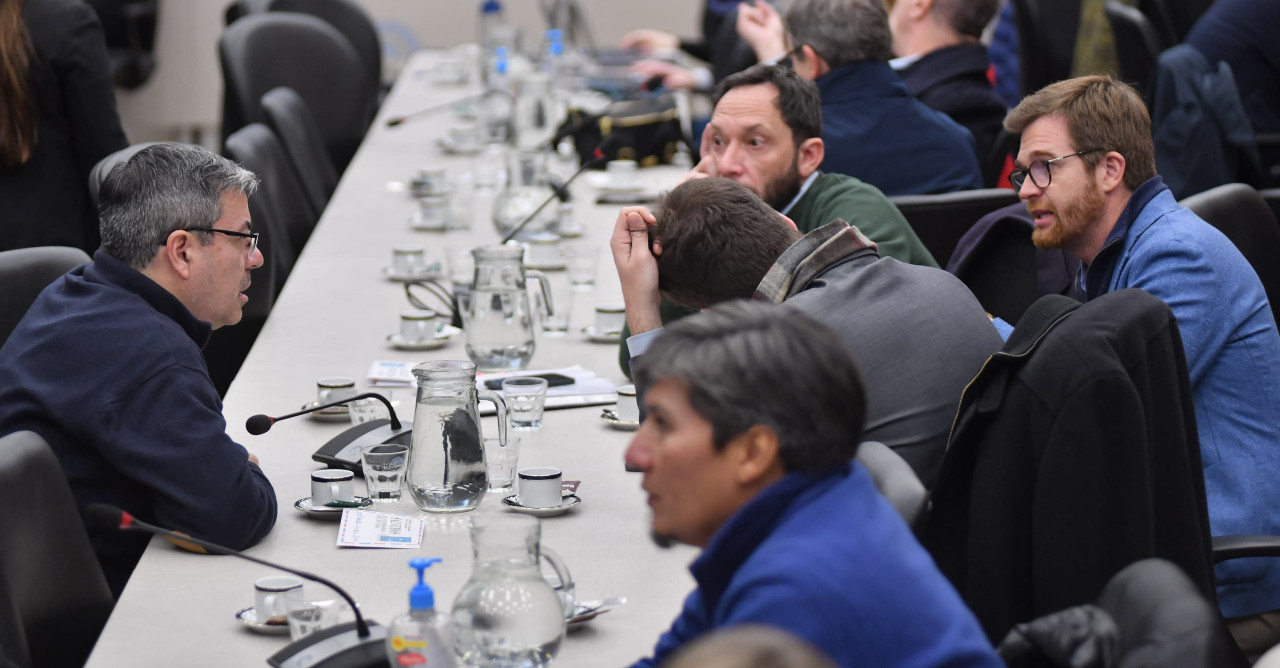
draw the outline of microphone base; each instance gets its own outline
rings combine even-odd
[[[365,447],[387,443],[411,445],[412,423],[403,422],[400,430],[391,429],[389,419],[380,419],[350,427],[319,448],[312,456],[313,460],[335,468],[349,469],[359,476],[363,475],[360,453]]]
[[[266,660],[269,665],[278,668],[382,668],[390,666],[386,648],[387,629],[375,622],[366,620],[371,634],[366,638],[358,638],[355,622],[347,622],[327,629],[323,629],[290,644]]]

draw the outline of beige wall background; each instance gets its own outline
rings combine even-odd
[[[130,141],[178,140],[199,142],[212,147],[217,141],[223,83],[217,57],[217,38],[223,27],[223,13],[228,3],[221,0],[164,0],[161,4],[156,46],[157,68],[151,80],[140,90],[117,92],[119,110]],[[357,0],[377,22],[386,43],[399,54],[413,45],[423,47],[448,47],[476,40],[479,0]],[[579,0],[597,44],[613,44],[631,28],[648,27],[688,36],[697,34],[701,3],[694,0]],[[522,28],[526,37],[537,36],[546,28],[540,14],[539,0],[504,0],[508,19]]]

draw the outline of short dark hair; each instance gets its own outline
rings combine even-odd
[[[784,122],[791,130],[796,148],[808,139],[822,136],[822,126],[821,96],[816,84],[800,77],[791,69],[777,65],[759,64],[746,70],[733,74],[721,81],[714,94],[713,105],[718,104],[721,98],[733,88],[765,84],[772,84],[778,92],[776,102]]]
[[[668,326],[636,364],[636,383],[648,386],[671,379],[684,386],[692,409],[712,425],[714,447],[721,451],[730,440],[756,425],[766,425],[778,435],[780,459],[788,472],[816,472],[844,464],[854,457],[864,429],[866,395],[857,365],[844,343],[827,327],[794,310],[759,302],[733,301],[686,318]]]
[[[704,308],[727,300],[749,298],[777,259],[799,238],[800,233],[786,224],[777,212],[744,186],[726,178],[700,178],[687,181],[662,196],[656,208],[653,236],[661,242],[662,254],[658,256],[659,287],[670,300],[692,308]]]
[[[833,69],[847,64],[861,62],[887,62],[893,58],[892,37],[883,0],[788,0],[781,13],[786,33],[793,46],[808,45]]]
[[[984,31],[1001,7],[1000,0],[935,0],[933,11],[939,14],[945,24],[957,33],[963,36],[980,39]]]
[[[222,193],[231,192],[249,196],[256,191],[260,181],[256,175],[233,162],[198,146],[176,143],[158,143],[142,149],[126,161],[114,167],[103,181],[99,195],[101,245],[104,252],[139,270],[147,266],[156,255],[158,248],[176,230],[198,227],[212,227],[221,215]],[[203,245],[209,243],[213,234],[199,231],[196,235]]]

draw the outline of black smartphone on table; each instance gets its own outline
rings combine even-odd
[[[541,378],[548,381],[548,387],[555,387],[573,384],[576,381],[572,378],[561,374],[553,373],[545,374],[532,374],[516,376],[507,376],[503,378],[497,378],[486,380],[484,383],[485,387],[491,390],[501,390],[502,381],[506,378],[521,377]]]

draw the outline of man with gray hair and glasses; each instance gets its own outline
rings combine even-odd
[[[673,652],[707,631],[744,624],[763,624],[793,633],[827,654],[838,666],[1000,666],[971,612],[854,458],[862,435],[866,396],[858,368],[840,337],[800,313],[764,304],[739,301],[721,304],[667,327],[636,366],[637,382],[646,385],[646,415],[624,455],[629,468],[643,472],[642,486],[652,513],[651,530],[660,543],[675,541],[703,548],[690,569],[697,584],[669,631],[660,638],[652,658],[637,662],[636,667],[660,666]]]
[[[101,246],[91,263],[77,267],[44,290],[0,350],[0,435],[29,429],[45,439],[57,455],[78,504],[102,503],[119,506],[142,520],[241,550],[259,542],[273,527],[277,510],[274,490],[253,456],[226,434],[221,402],[200,354],[213,329],[239,322],[251,271],[263,264],[246,201],[260,183],[254,173],[203,149],[178,143],[148,146],[110,172],[100,191]],[[113,534],[90,537],[114,595],[119,596],[148,541],[147,536]]]

